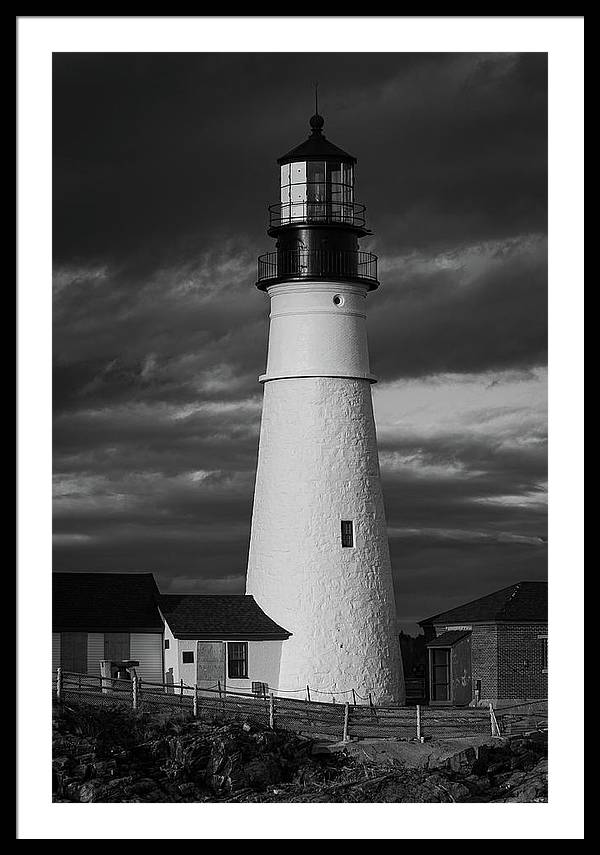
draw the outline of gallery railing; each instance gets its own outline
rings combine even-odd
[[[336,200],[326,201],[287,201],[269,205],[269,228],[278,228],[284,225],[306,223],[341,224],[364,228],[366,220],[366,207],[362,204],[348,201]]]
[[[342,251],[328,250],[309,250],[281,250],[264,254],[258,258],[258,283],[276,279],[296,279],[301,278],[366,280],[372,287],[377,285],[377,256],[370,252],[346,250]]]

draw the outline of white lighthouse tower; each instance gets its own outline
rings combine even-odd
[[[358,249],[358,238],[370,233],[365,227],[365,207],[354,202],[354,167],[356,159],[328,141],[322,131],[324,121],[317,112],[310,120],[311,133],[307,140],[280,158],[281,202],[270,207],[269,235],[276,238],[276,251],[260,256],[257,287],[269,294],[271,306],[267,368],[260,380],[265,385],[246,589],[275,621],[293,632],[282,647],[279,689],[299,690],[308,685],[316,691],[349,694],[353,688],[358,698],[403,704],[404,687],[370,385],[376,381],[370,369],[366,330],[366,297],[378,285],[376,256]]]

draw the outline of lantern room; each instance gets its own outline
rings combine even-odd
[[[353,165],[347,162],[326,160],[318,161],[309,160],[289,162],[281,165],[281,224],[294,222],[321,221],[353,222]]]
[[[364,227],[364,206],[354,204],[354,166],[356,159],[326,139],[322,131],[324,120],[317,112],[310,120],[311,133],[308,139],[279,159],[280,173],[280,204],[270,206],[270,228],[301,223],[340,223],[360,227]]]
[[[306,140],[278,159],[280,184],[278,202],[269,206],[269,235],[276,239],[276,251],[259,256],[257,286],[263,290],[273,283],[311,279],[352,281],[367,285],[370,290],[377,287],[377,259],[373,254],[359,250],[359,238],[371,233],[365,226],[365,206],[355,201],[354,190],[356,158],[329,141],[323,133],[324,118],[317,113],[310,119],[310,134]]]

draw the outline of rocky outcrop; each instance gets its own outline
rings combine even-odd
[[[60,802],[188,802],[209,801],[336,802],[538,802],[547,800],[547,746],[543,733],[461,751],[435,768],[409,768],[390,755],[389,763],[367,763],[341,746],[338,752],[314,753],[312,742],[290,732],[270,730],[248,723],[199,722],[193,719],[161,720],[120,708],[100,708],[66,705],[56,708],[53,724],[53,800]]]

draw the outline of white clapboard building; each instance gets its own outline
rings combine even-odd
[[[278,688],[282,647],[291,634],[269,618],[250,595],[182,595],[162,595],[158,604],[165,623],[164,656],[167,679],[204,689],[227,688],[231,690],[248,691],[257,683],[273,688]]]
[[[53,626],[52,667],[54,672],[60,666],[67,672],[100,676],[100,661],[139,661],[136,671],[141,680],[171,684],[225,689],[252,690],[253,683],[272,688],[278,688],[282,646],[291,634],[270,619],[250,595],[199,595],[177,594],[161,595],[152,573],[53,573]]]
[[[66,671],[100,676],[100,660],[137,660],[140,664],[137,672],[142,679],[153,681],[163,681],[163,644],[164,626],[156,604],[159,593],[152,573],[53,573],[53,634],[52,659],[53,671],[60,665]]]

